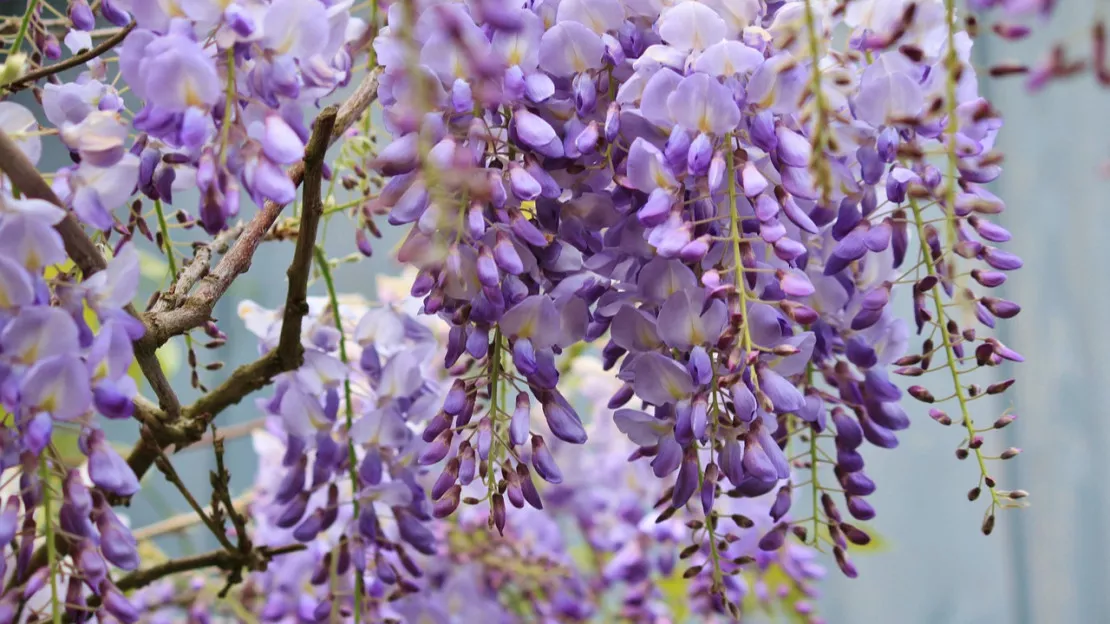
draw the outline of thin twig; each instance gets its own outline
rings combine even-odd
[[[262,429],[265,425],[266,418],[258,418],[247,422],[223,427],[219,430],[218,439],[225,441],[232,440],[249,435],[255,431]],[[215,439],[212,433],[208,432],[194,443],[177,450],[178,453],[186,451],[193,451],[202,449],[211,446]]]
[[[290,544],[274,548],[262,547],[254,551],[257,557],[244,557],[241,553],[217,550],[197,555],[174,559],[162,564],[143,570],[136,571],[121,578],[115,585],[121,591],[133,590],[150,584],[164,577],[184,572],[215,567],[229,572],[244,567],[263,566],[275,557],[306,549],[305,544]]]
[[[240,223],[222,232],[212,241],[206,244],[197,245],[194,252],[194,258],[184,267],[179,275],[175,276],[175,280],[150,311],[156,313],[170,309],[176,302],[187,296],[192,288],[209,273],[213,255],[223,255],[244,231],[245,224]]]
[[[223,546],[230,551],[236,550],[229,540],[223,527],[212,518],[198,502],[176,472],[171,463],[164,455],[159,454],[154,461],[155,464],[169,482],[177,488],[200,519]]]
[[[133,535],[138,542],[150,540],[160,536],[182,532],[202,522],[199,516],[194,511],[190,511],[176,515],[146,526],[133,530]],[[245,511],[253,498],[251,494],[246,494],[233,500],[233,508],[241,513]],[[210,512],[210,508],[206,511]]]
[[[57,63],[31,71],[3,87],[10,92],[14,93],[29,87],[39,80],[81,65],[106,53],[122,42],[135,27],[136,23],[132,22],[101,43],[94,47]]]

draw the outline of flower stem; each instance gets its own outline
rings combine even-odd
[[[727,192],[728,196],[730,225],[730,239],[732,247],[736,285],[740,300],[740,311],[743,318],[742,344],[746,358],[752,353],[753,349],[749,323],[747,322],[748,306],[748,293],[744,278],[744,271],[740,247],[741,239],[739,225],[741,220],[738,213],[735,171],[735,158],[733,148],[733,138],[730,133],[726,138]],[[753,370],[750,377],[754,389],[758,395],[759,389],[758,377]]]
[[[43,483],[43,505],[48,567],[48,572],[50,579],[52,614],[54,624],[61,624],[62,618],[62,609],[59,603],[59,597],[56,577],[58,564],[52,515],[52,496],[51,489],[48,485],[50,475],[45,454],[41,454],[39,462],[40,479]]]
[[[939,327],[946,359],[946,365],[950,372],[954,388],[954,395],[958,402],[963,423],[968,432],[969,448],[971,439],[975,437],[975,427],[967,405],[968,401],[959,377],[959,359],[955,353],[951,337],[946,327],[945,307],[940,294],[941,285],[937,284],[932,289],[932,297],[937,317],[936,322]],[[923,245],[922,252],[926,269],[929,276],[938,276],[929,250],[925,246],[925,225],[916,200],[911,198],[910,203],[914,216],[919,238]],[[989,475],[981,447],[970,449],[974,452],[980,471],[980,482],[987,482]],[[987,483],[992,500],[992,509],[1001,505],[998,494],[993,486]]]
[[[490,515],[489,519],[492,527],[493,519],[493,496],[496,492],[496,481],[495,472],[498,438],[495,425],[499,411],[499,382],[502,364],[501,341],[501,331],[499,325],[495,330],[492,348],[489,355],[490,361],[489,391],[490,408],[489,413],[491,432],[491,441],[487,464],[487,495],[490,501]]]
[[[340,334],[339,345],[340,360],[345,364],[349,363],[345,337],[337,294],[327,257],[322,247],[316,245],[314,252],[317,266],[325,283],[333,313],[336,328]],[[344,379],[345,416],[348,435],[347,441],[349,466],[349,476],[351,480],[353,519],[357,523],[360,510],[358,495],[358,485],[357,458],[353,441],[350,436],[354,415],[350,379]],[[362,575],[356,571],[355,576],[354,611],[353,617],[356,624],[360,621],[362,606],[363,582]]]
[[[28,31],[30,22],[33,15],[39,4],[39,0],[30,0],[23,16],[18,30],[13,41],[9,47],[8,57],[18,54],[24,40]]]
[[[827,202],[830,194],[830,177],[828,165],[824,155],[824,151],[827,139],[828,108],[822,86],[822,72],[818,61],[821,57],[820,43],[817,31],[816,19],[812,6],[811,0],[805,0],[804,7],[804,16],[805,24],[808,35],[808,45],[812,64],[810,89],[814,98],[814,103],[816,110],[816,117],[814,125],[812,153],[810,167],[815,170],[816,178],[822,190],[822,199]]]

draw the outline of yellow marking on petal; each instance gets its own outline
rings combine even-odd
[[[578,74],[585,72],[588,68],[587,64],[576,46],[572,46],[571,50],[572,60],[572,64]]]

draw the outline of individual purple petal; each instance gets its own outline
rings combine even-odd
[[[804,407],[804,396],[796,386],[768,367],[759,367],[758,372],[760,390],[770,399],[776,413],[796,412]]]
[[[757,402],[753,394],[746,384],[741,382],[734,385],[731,391],[732,402],[738,419],[744,423],[751,423],[755,417],[757,406]]]
[[[699,2],[688,3],[683,2],[665,10],[660,17],[657,26],[660,37],[673,47],[684,50],[700,51],[725,39],[728,29],[726,22],[716,11]]]
[[[549,393],[542,404],[543,412],[549,427],[554,435],[561,440],[573,444],[581,444],[586,441],[587,435],[578,415],[561,396],[556,393]]]
[[[533,468],[540,477],[549,483],[556,484],[562,483],[563,476],[554,458],[542,437],[533,435],[531,440],[532,456],[532,464]]]
[[[683,79],[667,100],[667,106],[673,119],[685,128],[719,136],[734,129],[741,120],[740,111],[728,88],[706,74],[696,73]]]
[[[674,175],[667,166],[662,152],[652,144],[638,136],[633,142],[630,148],[627,164],[627,176],[632,188],[645,193],[650,193],[657,189],[674,189],[677,185],[677,181]]]
[[[634,364],[635,377],[634,386],[637,396],[651,404],[661,406],[677,402],[689,397],[694,389],[693,382],[689,374],[681,364],[657,352],[650,352],[637,357]]]
[[[556,158],[563,156],[563,146],[554,128],[539,116],[523,108],[519,108],[513,113],[513,126],[517,135],[523,144],[545,156]]]
[[[693,447],[686,449],[672,493],[671,507],[682,508],[698,488],[699,474],[696,452]]]
[[[546,31],[541,38],[539,49],[539,67],[555,77],[568,77],[601,68],[605,47],[600,37],[586,26],[574,21],[563,21]]]

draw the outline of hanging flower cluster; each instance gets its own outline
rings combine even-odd
[[[129,372],[132,361],[132,341],[143,335],[143,325],[123,310],[136,294],[139,279],[138,254],[130,244],[120,247],[106,269],[78,282],[70,275],[51,269],[67,261],[61,238],[53,228],[66,216],[63,210],[43,200],[14,197],[9,189],[0,188],[0,413],[5,419],[0,434],[0,472],[5,483],[17,481],[0,514],[0,543],[15,552],[4,552],[0,620],[11,621],[20,601],[49,585],[62,583],[74,609],[83,606],[88,591],[99,597],[110,613],[128,613],[129,605],[107,576],[108,565],[131,571],[140,565],[135,541],[108,504],[105,495],[130,496],[140,489],[133,470],[106,440],[97,416],[121,420],[131,416],[137,387]],[[60,578],[47,568],[30,568],[40,528],[51,541],[56,533],[65,532],[73,549],[72,565],[81,574]],[[60,485],[50,482],[60,458],[50,450],[59,433],[78,440],[78,448],[87,459],[87,480],[75,469],[69,469]],[[37,144],[23,145],[29,156],[36,156]]]
[[[764,530],[760,547],[776,552],[792,532],[815,544],[828,537],[843,572],[856,575],[846,549],[868,535],[848,522],[874,518],[861,444],[893,449],[910,422],[891,374],[916,377],[938,362],[952,374],[966,439],[960,453],[985,459],[967,401],[1006,389],[1010,381],[982,389],[959,379],[966,370],[1022,358],[996,339],[978,334],[1020,311],[1017,305],[989,294],[1022,261],[999,247],[1010,235],[991,220],[1004,205],[983,186],[1000,175],[992,143],[1002,122],[978,92],[969,60],[971,41],[942,2],[915,3],[896,13],[865,2],[829,13],[813,2],[652,3],[562,1],[521,8],[509,3],[409,3],[393,5],[375,50],[385,67],[380,96],[394,141],[378,154],[377,169],[389,179],[378,199],[394,224],[413,224],[399,257],[422,269],[412,293],[452,325],[446,365],[466,354],[478,361],[482,374],[456,381],[424,438],[432,443],[420,461],[462,464],[477,450],[480,473],[487,475],[491,525],[504,529],[506,503],[540,505],[513,491],[529,471],[554,484],[561,478],[545,454],[549,434],[525,419],[532,400],[542,405],[550,437],[578,445],[588,438],[580,418],[562,393],[554,356],[582,339],[603,341],[603,358],[625,384],[611,397],[615,423],[636,445],[656,477],[673,484],[665,517],[700,497],[708,526],[703,543],[739,533],[724,525],[713,501],[729,490],[748,497],[775,491],[789,504],[792,460],[810,470],[810,487],[844,492],[841,504],[825,492],[809,526],[783,520]],[[727,606],[724,560],[716,553],[701,570],[722,610]],[[997,507],[1022,494],[999,491],[980,460],[991,501],[983,529],[989,533]],[[914,297],[913,325],[893,315],[891,301],[903,289]],[[834,28],[851,32],[844,52],[826,48]],[[927,338],[920,354],[906,354],[911,326]],[[937,399],[919,385],[908,394],[930,404]],[[834,451],[834,475],[824,475],[818,464]],[[932,416],[946,425],[954,420],[937,406]]]
[[[633,621],[676,618],[669,582],[679,578],[686,607],[703,621],[737,620],[752,603],[771,603],[811,621],[821,550],[849,577],[857,576],[849,551],[869,543],[875,483],[864,462],[864,444],[892,450],[910,424],[907,401],[928,403],[931,419],[960,430],[957,454],[979,472],[968,499],[989,498],[981,531],[991,533],[997,511],[1027,496],[998,486],[988,466],[1020,451],[988,452],[982,434],[1013,422],[1012,412],[983,425],[974,400],[1006,391],[1013,379],[980,386],[965,379],[973,371],[1023,359],[990,332],[1021,309],[995,292],[1023,262],[1003,247],[1011,235],[996,222],[1005,204],[985,187],[1000,175],[999,114],[980,94],[970,55],[979,22],[959,14],[953,0],[382,0],[71,0],[61,43],[37,2],[29,3],[0,72],[3,94],[34,85],[46,126],[22,105],[0,100],[0,131],[34,164],[42,153],[41,135],[56,135],[73,161],[49,176],[56,205],[0,177],[0,464],[21,486],[0,514],[0,543],[13,547],[0,594],[0,622],[16,619],[50,583],[51,608],[78,621],[105,614],[127,623],[165,607],[179,583],[153,583],[126,599],[111,579],[140,567],[136,540],[110,507],[139,490],[135,471],[108,444],[95,416],[138,419],[158,450],[196,439],[182,422],[211,424],[172,399],[149,411],[130,375],[135,343],[154,332],[158,344],[203,325],[217,347],[225,338],[208,315],[262,240],[298,238],[297,257],[313,254],[317,219],[343,212],[352,218],[358,251],[370,256],[378,216],[405,233],[396,258],[414,271],[410,299],[373,305],[337,297],[322,248],[314,248],[330,296],[308,301],[295,355],[299,366],[242,386],[274,386],[258,406],[267,416],[248,535],[219,562],[242,599],[270,621],[532,618],[583,621],[616,611]],[[216,276],[191,271],[181,294],[169,288],[169,313],[204,317],[166,337],[158,315],[133,311],[139,273],[135,232],[160,246],[180,287],[171,228],[203,229],[218,254],[245,195],[265,213],[294,202],[307,170],[311,112],[367,66],[382,120],[358,107],[329,138],[347,140],[334,168],[323,165],[327,211],[309,197],[289,221],[255,227]],[[105,271],[67,274],[65,230],[80,223],[112,257]],[[247,301],[239,309],[265,355],[279,351],[284,314]],[[978,1],[969,8],[1018,18],[1051,11],[1053,1]],[[51,442],[70,431],[88,460],[87,479],[61,462]],[[1071,71],[1058,54],[1029,77],[1034,86]],[[199,620],[218,610],[199,580],[188,609]],[[120,37],[95,56],[96,10]],[[80,73],[70,82],[40,62],[65,54]],[[941,397],[913,380],[932,371],[950,386]],[[196,189],[200,203],[165,217],[182,191]],[[1025,25],[998,22],[992,32],[1011,40],[1029,34]],[[153,204],[159,232],[151,234],[139,193]],[[199,282],[208,301],[176,300]],[[23,77],[26,41],[39,72]],[[900,296],[913,306],[908,320],[893,311]],[[360,197],[339,207],[336,184]],[[596,565],[584,566],[576,545],[585,543]],[[212,515],[226,520],[227,504],[214,497]]]

